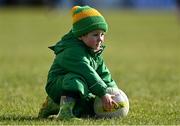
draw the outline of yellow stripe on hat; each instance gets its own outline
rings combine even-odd
[[[81,7],[80,6],[74,6],[71,10],[72,15],[76,9],[77,11],[77,9]]]
[[[81,11],[81,12],[74,15],[73,16],[73,24],[78,21],[84,18],[94,16],[102,16],[98,11],[92,8],[93,9],[89,9]]]

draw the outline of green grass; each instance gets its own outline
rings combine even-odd
[[[133,124],[137,125],[144,124],[142,125],[149,124],[153,125],[158,124],[167,124],[169,125],[180,124],[180,52],[180,24],[177,23],[176,16],[173,12],[163,11],[142,12],[138,11],[103,11],[110,27],[106,39],[106,43],[107,47],[104,53],[104,57],[114,79],[122,90],[128,95],[130,103],[130,110],[128,116],[122,119],[118,118],[109,120],[102,120],[84,119],[83,121],[73,122],[66,122],[51,120],[43,120],[37,119],[37,114],[41,104],[44,100],[46,96],[44,88],[49,67],[53,61],[54,55],[47,47],[53,44],[60,39],[61,36],[71,28],[71,16],[67,10],[49,11],[45,9],[32,9],[20,8],[4,9],[0,8],[0,109],[0,125],[7,124],[45,124],[55,124],[100,125],[121,124],[128,125]]]

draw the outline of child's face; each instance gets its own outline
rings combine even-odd
[[[91,32],[89,32],[89,33],[85,35],[80,37],[80,41],[81,40],[89,47],[93,49],[95,50],[93,51],[98,51],[101,47],[101,46],[104,41],[104,31],[100,30],[95,30]]]

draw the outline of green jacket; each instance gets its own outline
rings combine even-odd
[[[46,88],[46,90],[49,96],[56,101],[57,101],[58,97],[60,97],[63,91],[63,87],[62,86],[66,75],[70,73],[70,75],[74,76],[81,77],[84,82],[86,83],[88,92],[100,97],[104,95],[105,95],[107,86],[108,87],[117,87],[116,83],[113,81],[110,73],[105,64],[103,59],[101,55],[103,50],[104,50],[104,47],[99,51],[95,53],[89,48],[80,40],[74,37],[71,31],[69,33],[62,37],[61,41],[60,41],[54,46],[50,47],[54,52],[56,56],[48,74],[48,78]],[[73,86],[73,82],[68,82],[72,84],[67,88],[71,91],[77,90],[81,90],[81,92],[84,87],[80,86],[75,87]]]

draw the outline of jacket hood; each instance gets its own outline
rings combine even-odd
[[[79,44],[84,44],[79,41],[81,40],[78,40],[73,34],[71,29],[69,32],[62,37],[60,41],[55,44],[55,45],[48,47],[49,48],[52,50],[53,50],[56,55],[61,52],[66,48],[72,47],[76,45],[77,45],[77,41]]]
[[[47,47],[49,48],[54,51],[54,52],[56,55],[64,50],[64,49],[72,47],[81,45],[82,46],[83,46],[88,49],[91,55],[100,55],[103,51],[105,47],[103,44],[102,48],[103,49],[101,49],[97,52],[91,51],[93,50],[88,47],[80,40],[76,37],[74,35],[72,32],[72,31],[71,29],[68,33],[63,36],[59,42],[58,42],[53,46]]]

